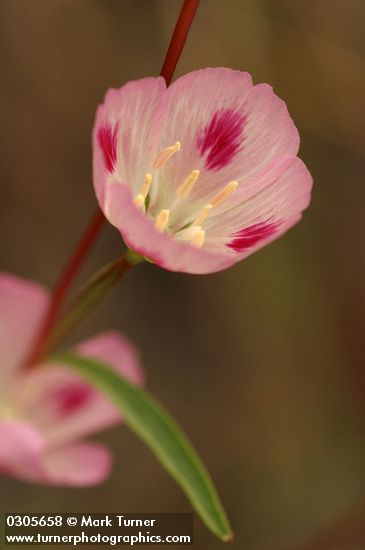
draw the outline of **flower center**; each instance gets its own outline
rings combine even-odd
[[[199,248],[203,246],[205,239],[205,231],[202,227],[211,210],[219,206],[232,195],[238,186],[238,182],[234,180],[228,183],[217,193],[216,193],[198,213],[194,221],[175,233],[180,239],[189,241],[192,246]],[[176,207],[181,200],[187,198],[190,194],[200,175],[200,170],[194,169],[177,188],[175,201],[170,209],[162,209],[155,218],[155,227],[157,231],[161,233],[165,232],[168,228],[171,210]],[[146,214],[148,209],[148,198],[151,187],[153,183],[153,175],[150,173],[145,173],[144,180],[139,192],[133,200],[138,209],[143,209]],[[181,144],[178,140],[175,144],[160,151],[155,160],[152,168],[159,169],[176,153],[181,150]]]

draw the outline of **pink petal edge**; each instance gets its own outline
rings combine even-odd
[[[44,433],[49,445],[56,446],[68,444],[122,422],[122,415],[120,411],[102,392],[95,388],[65,364],[43,366],[26,373],[23,378],[24,396],[19,402],[29,419]],[[108,331],[78,344],[75,349],[81,355],[104,361],[134,384],[141,385],[144,381],[144,374],[139,362],[137,350],[127,338],[116,331]]]
[[[36,283],[23,279],[12,274],[11,273],[0,273],[0,301],[1,305],[0,328],[0,361],[1,365],[0,380],[5,378],[6,375],[15,373],[25,359],[34,339],[49,302],[49,293],[47,289]]]
[[[106,194],[105,211],[108,219],[114,226],[118,228],[128,246],[142,255],[152,260],[158,265],[168,270],[199,274],[205,274],[222,270],[235,263],[236,259],[236,254],[212,254],[201,249],[195,248],[189,244],[185,244],[175,240],[166,234],[160,234],[155,230],[153,222],[134,206],[132,192],[128,186],[117,182],[109,181],[106,187]]]

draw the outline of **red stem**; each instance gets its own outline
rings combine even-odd
[[[69,259],[54,288],[51,301],[40,328],[30,354],[26,363],[28,365],[34,365],[42,356],[43,346],[58,319],[59,314],[64,301],[72,284],[94,243],[104,223],[105,219],[102,212],[99,209],[94,215]]]
[[[166,55],[160,74],[165,79],[167,86],[170,84],[172,78],[186,41],[189,31],[196,13],[199,6],[200,0],[184,0],[184,2],[179,15]]]
[[[105,220],[104,216],[99,209],[90,222],[87,228],[73,252],[58,280],[53,291],[50,304],[28,358],[26,365],[31,367],[43,357],[45,344],[58,320],[61,309],[74,280],[83,264],[96,239],[100,232]],[[188,33],[199,5],[200,0],[184,0],[165,58],[160,74],[165,80],[168,87],[172,78],[186,41]]]

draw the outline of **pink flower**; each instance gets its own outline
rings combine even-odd
[[[298,157],[299,136],[283,101],[278,98],[267,84],[253,85],[249,73],[220,68],[195,71],[180,78],[167,89],[163,78],[146,78],[109,91],[97,112],[93,135],[93,166],[95,191],[100,205],[108,220],[118,228],[129,247],[169,270],[203,274],[227,268],[280,236],[300,220],[302,211],[309,205],[312,180],[306,167]]]
[[[13,476],[27,481],[49,484],[83,486],[101,483],[111,471],[111,453],[102,445],[83,441],[84,437],[121,421],[120,414],[114,406],[95,389],[86,383],[68,367],[59,365],[38,366],[31,370],[21,368],[50,298],[47,292],[43,287],[8,274],[0,274],[0,446],[0,473]],[[122,374],[138,385],[142,382],[142,374],[134,348],[120,333],[107,332],[82,343],[75,348],[80,354],[106,361]]]

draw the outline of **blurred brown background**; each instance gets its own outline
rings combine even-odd
[[[324,536],[316,549],[365,549],[365,536],[352,536],[364,522],[365,474],[365,237],[364,119],[365,111],[365,3],[357,0],[203,0],[176,75],[207,66],[229,66],[251,72],[255,82],[270,82],[285,100],[302,136],[301,156],[313,172],[315,182],[313,202],[302,223],[281,240],[224,273],[206,276],[173,275],[146,264],[133,272],[79,332],[77,339],[112,326],[124,330],[141,348],[150,389],[169,407],[197,446],[217,484],[236,533],[233,548],[249,550],[283,550]],[[95,109],[109,86],[119,86],[128,80],[158,74],[181,1],[175,0],[1,0],[1,185],[0,228],[1,268],[52,286],[72,247],[96,207],[91,182],[90,135]],[[1,478],[1,511],[49,511],[142,512],[191,511],[183,495],[143,445],[126,430],[114,429],[100,437],[113,447],[118,459],[111,479],[102,487],[82,490],[43,488]],[[115,229],[106,227],[83,273],[84,277],[121,252],[121,241]],[[196,520],[194,548],[212,550],[222,546]],[[349,534],[327,543],[336,529]]]

